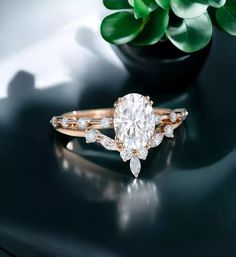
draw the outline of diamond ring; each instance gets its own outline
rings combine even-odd
[[[71,136],[80,137],[85,137],[87,143],[99,143],[108,150],[117,151],[119,152],[121,157],[124,162],[130,160],[130,169],[134,176],[138,178],[141,168],[141,164],[140,160],[145,160],[147,157],[149,149],[160,145],[164,137],[170,138],[174,138],[174,131],[186,118],[188,114],[187,110],[183,108],[175,109],[174,110],[165,108],[153,108],[153,103],[149,96],[143,96],[136,93],[132,93],[119,98],[114,104],[114,108],[77,111],[70,112],[59,116],[55,116],[51,119],[51,123],[58,132]],[[116,135],[114,139],[102,133],[100,130],[109,129],[113,128]]]

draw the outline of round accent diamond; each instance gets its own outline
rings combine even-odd
[[[153,109],[150,101],[145,97],[139,94],[133,93],[135,94],[129,94],[119,99],[115,106],[114,117],[114,128],[116,135],[116,139],[127,149],[138,150],[146,147],[151,137],[153,136],[155,128],[155,123]]]
[[[87,118],[81,117],[81,119],[80,117],[78,121],[77,124],[78,122],[78,127],[81,129],[86,129],[88,125],[88,123],[91,121]]]
[[[50,121],[54,128],[55,127],[56,129],[57,125],[57,118],[55,116],[50,120],[52,121]]]
[[[155,124],[158,125],[160,124],[161,120],[161,116],[157,114],[156,116],[155,114],[154,121],[155,119]]]
[[[61,124],[63,128],[67,128],[68,124],[68,118],[64,117],[63,117],[61,121]]]
[[[184,120],[186,119],[188,115],[188,111],[185,109],[183,109],[181,113],[183,121]]]
[[[177,114],[175,112],[171,112],[169,116],[171,122],[174,123],[176,122],[177,118]]]
[[[109,128],[110,127],[112,123],[112,119],[108,117],[104,117],[106,118],[103,118],[100,122],[102,128]]]
[[[97,138],[97,131],[95,130],[91,130],[87,131],[87,132],[85,136],[86,138],[86,143],[92,143],[96,142]]]

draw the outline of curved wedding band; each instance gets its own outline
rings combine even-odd
[[[188,113],[186,109],[180,109],[154,108],[152,107],[153,103],[148,96],[144,96],[134,93],[122,97],[117,100],[114,105],[114,108],[104,109],[98,109],[78,111],[69,112],[52,118],[51,123],[58,132],[71,136],[78,137],[85,137],[87,143],[91,143],[98,142],[106,149],[120,152],[120,156],[124,162],[130,160],[130,167],[131,171],[135,177],[138,177],[141,167],[140,159],[145,160],[148,154],[148,149],[156,147],[162,142],[164,136],[170,138],[174,137],[173,131],[186,119]],[[113,128],[115,132],[115,140],[109,137],[100,132],[100,130]]]

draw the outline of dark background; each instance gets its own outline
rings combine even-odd
[[[183,257],[216,256],[236,256],[236,99],[236,39],[221,32],[215,30],[210,56],[197,81],[188,91],[177,94],[168,94],[150,92],[131,79],[108,45],[99,37],[99,23],[105,12],[99,1],[89,1],[85,4],[78,1],[6,1],[0,3],[0,157],[0,256],[38,257],[81,257],[158,256],[162,257],[177,256]],[[129,92],[137,86],[137,91],[149,95],[159,106],[170,107],[186,107],[189,111],[189,116],[184,125],[177,129],[174,140],[165,139],[160,147],[152,151],[147,161],[143,163],[140,179],[136,182],[130,174],[128,165],[122,162],[117,154],[106,151],[95,145],[86,145],[83,140],[76,140],[56,134],[48,122],[52,116],[76,109],[110,107],[117,97]],[[70,142],[78,154],[72,154],[64,148]]]

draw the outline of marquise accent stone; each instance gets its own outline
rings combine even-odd
[[[162,133],[156,133],[153,137],[150,143],[150,147],[152,148],[156,147],[161,144],[162,140],[163,142],[163,137],[164,137]]]
[[[170,125],[166,125],[164,128],[164,132],[166,137],[171,138],[175,137],[174,136],[173,131],[174,133],[174,130],[172,126]]]
[[[128,149],[124,149],[126,150],[122,150],[120,153],[120,155],[123,161],[125,162],[131,159],[133,155],[132,150]]]
[[[105,148],[109,150],[112,150],[113,151],[117,150],[117,145],[115,140],[103,135],[102,136],[102,137],[100,141],[101,145]]]
[[[148,154],[148,150],[145,148],[141,148],[143,149],[138,150],[136,154],[136,156],[140,159],[145,160],[146,159]]]
[[[130,169],[134,176],[137,178],[139,174],[141,169],[141,165],[140,161],[138,157],[132,157],[130,161]]]

